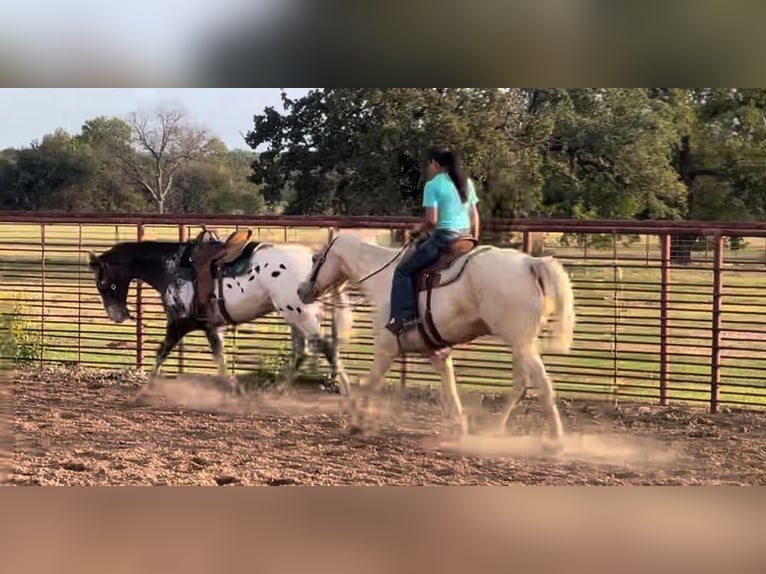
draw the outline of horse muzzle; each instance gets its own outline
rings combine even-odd
[[[313,282],[307,282],[300,285],[297,290],[297,294],[299,298],[303,304],[309,304],[313,303],[316,299],[318,294],[316,292],[316,284]]]
[[[126,308],[115,307],[110,305],[107,309],[107,314],[110,319],[116,323],[120,324],[125,322],[129,320],[134,320],[133,316],[130,313]]]

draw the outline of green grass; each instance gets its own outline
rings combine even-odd
[[[599,249],[556,246],[556,236],[546,239],[569,270],[574,283],[578,320],[574,350],[569,356],[546,355],[544,359],[558,392],[566,396],[632,397],[657,401],[659,394],[660,328],[660,290],[659,247],[655,237],[637,244]],[[136,366],[135,324],[116,325],[107,319],[86,266],[86,249],[105,250],[116,240],[136,239],[134,226],[46,226],[44,263],[46,286],[44,295],[40,280],[43,257],[40,247],[41,226],[27,225],[14,228],[0,223],[0,302],[17,295],[27,302],[32,322],[45,336],[45,361],[74,361],[89,365],[119,368]],[[750,240],[743,250],[726,252],[722,320],[721,403],[750,402],[766,406],[766,289],[761,278],[766,258],[763,240]],[[670,270],[671,291],[668,320],[670,352],[668,395],[671,401],[707,401],[710,395],[712,320],[712,251],[698,251],[692,265]],[[509,351],[491,337],[456,350],[455,363],[459,383],[484,390],[503,391],[510,385],[513,361]],[[277,354],[289,341],[288,328],[274,315],[254,324],[243,326],[227,336],[227,353],[233,372],[255,370],[261,357]],[[345,361],[351,374],[365,375],[371,360],[371,319],[367,306],[357,309],[353,339],[344,350]],[[155,349],[163,335],[164,320],[156,293],[145,288],[144,366],[151,366]],[[323,229],[254,229],[255,235],[265,241],[302,241],[321,246],[328,235]],[[183,347],[185,370],[215,371],[202,335],[188,336]],[[407,358],[407,384],[437,384],[438,380],[425,359]],[[146,226],[145,238],[177,239],[178,226]],[[169,372],[179,369],[179,356],[175,352],[166,364]],[[399,380],[401,366],[397,363],[389,374],[389,381]],[[378,240],[387,241],[390,232],[380,229]],[[223,236],[233,229],[219,228]],[[135,307],[133,290],[130,305]]]

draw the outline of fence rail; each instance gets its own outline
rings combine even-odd
[[[546,355],[544,359],[558,392],[564,396],[586,395],[617,399],[653,400],[665,405],[680,401],[705,402],[714,413],[722,406],[766,406],[766,288],[761,278],[766,268],[766,224],[729,222],[660,222],[544,220],[491,220],[483,223],[489,242],[557,256],[567,268],[574,284],[577,319],[574,348],[570,355]],[[255,238],[266,241],[297,241],[319,246],[326,240],[328,227],[357,230],[380,242],[399,242],[394,230],[410,227],[413,218],[163,216],[82,214],[72,217],[60,214],[0,212],[0,306],[11,312],[13,346],[7,359],[70,362],[113,368],[148,367],[164,334],[164,317],[158,295],[148,287],[134,283],[129,300],[138,322],[116,326],[106,317],[85,260],[87,250],[104,251],[118,241],[149,239],[186,240],[202,222],[215,225],[222,234],[243,226],[252,228]],[[229,331],[226,342],[230,370],[239,373],[251,370],[289,350],[289,329],[277,316],[271,316]],[[513,358],[503,345],[490,336],[455,350],[455,365],[459,384],[502,391],[510,384]],[[354,336],[343,351],[350,372],[363,375],[372,361],[371,309],[363,303],[355,311]],[[169,371],[214,371],[203,335],[190,335],[166,364]],[[389,376],[414,384],[439,384],[427,361],[410,357],[396,365]]]

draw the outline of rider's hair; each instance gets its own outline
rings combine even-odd
[[[447,172],[457,189],[463,204],[468,200],[468,179],[461,166],[460,158],[455,152],[438,148],[432,148],[429,153],[429,159],[435,161],[442,167],[447,169]]]

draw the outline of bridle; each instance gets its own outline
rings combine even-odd
[[[314,298],[318,298],[321,294],[316,291],[316,280],[317,280],[319,271],[326,260],[330,250],[339,236],[336,235],[323,250],[320,256],[314,264],[312,271],[309,277],[309,285],[311,294]]]
[[[321,294],[316,291],[316,282],[320,269],[325,262],[330,251],[336,240],[338,239],[339,235],[336,235],[329,243],[315,263],[309,278],[309,286],[313,297],[318,298]],[[406,250],[412,241],[407,241],[396,255],[387,263],[381,267],[365,276],[356,283],[360,284],[386,269],[398,259]],[[329,290],[332,287],[328,287],[325,291]]]

